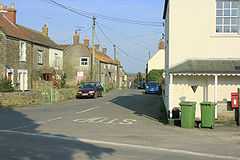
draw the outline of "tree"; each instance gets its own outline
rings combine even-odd
[[[148,76],[148,81],[154,81],[160,83],[162,82],[163,78],[163,72],[165,71],[161,70],[151,70],[148,74],[147,78]]]

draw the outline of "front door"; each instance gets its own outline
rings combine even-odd
[[[18,70],[18,75],[19,89],[23,91],[26,90],[28,90],[28,74],[27,70]]]

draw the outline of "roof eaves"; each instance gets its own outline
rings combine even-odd
[[[166,19],[167,9],[169,1],[170,0],[165,0],[164,10],[163,15],[163,19]]]

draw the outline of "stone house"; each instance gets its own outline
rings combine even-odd
[[[216,119],[220,114],[219,106],[224,100],[231,101],[231,92],[236,92],[239,84],[240,84],[240,57],[239,53],[240,49],[240,27],[239,22],[240,4],[240,0],[203,0],[199,1],[187,0],[165,0],[164,18],[165,20],[165,41],[166,45],[165,70],[165,94],[164,99],[167,110],[171,113],[173,107],[179,107],[179,103],[182,101],[197,101],[197,106],[196,117],[201,117],[199,103],[203,101],[211,101],[216,103]],[[226,104],[225,109],[226,111],[227,106]]]
[[[78,32],[75,32],[73,36],[73,44],[71,45],[60,45],[63,50],[64,48],[64,70],[67,76],[67,81],[68,85],[75,86],[81,82],[82,81],[89,81],[91,78],[90,73],[91,75],[91,61],[92,49],[89,45],[89,41],[88,37],[85,37],[83,43],[80,43],[80,36]],[[116,73],[117,63],[110,57],[106,54],[107,50],[108,49],[102,48],[101,50],[100,45],[95,45],[96,53],[96,57],[95,68],[96,72],[95,79],[100,82],[104,85],[115,85],[116,79]]]
[[[48,37],[48,29],[47,25],[44,25],[42,32],[39,32],[20,25],[16,23],[16,10],[14,6],[8,6],[0,5],[0,48],[1,48],[0,52],[1,58],[0,62],[1,72],[2,78],[6,78],[12,81],[12,83],[16,89],[23,90],[29,90],[35,87],[34,86],[35,82],[42,80],[48,81],[52,79],[54,69],[49,65],[49,50],[52,49],[62,52],[59,48],[57,44]]]

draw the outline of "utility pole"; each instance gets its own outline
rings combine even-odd
[[[116,88],[120,88],[120,61],[118,60],[117,49],[116,45],[114,43],[113,47],[114,51],[114,59],[117,63],[117,75]]]
[[[96,61],[94,60],[96,59],[95,56],[96,58],[95,43],[96,27],[96,17],[93,17],[92,33],[92,49],[91,64],[91,80],[94,81],[95,81],[96,77],[95,68],[96,70],[95,65]]]

